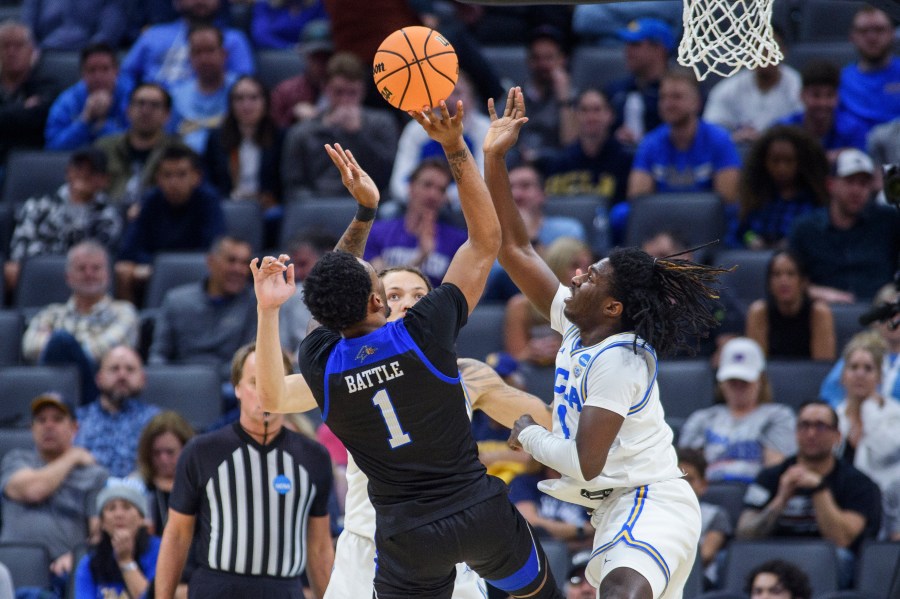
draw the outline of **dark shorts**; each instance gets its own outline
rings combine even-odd
[[[534,599],[562,599],[541,547],[527,523],[504,493],[442,519],[390,537],[383,537],[376,532],[376,570],[374,582],[376,599],[450,599],[452,595],[456,563],[464,562],[489,583],[515,596],[528,594]]]
[[[212,570],[205,568],[198,568],[190,579],[188,595],[189,599],[246,599],[250,598],[257,599],[304,599],[301,577],[287,579],[263,576],[256,576],[240,575]]]

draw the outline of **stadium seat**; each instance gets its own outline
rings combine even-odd
[[[70,152],[54,152],[39,150],[15,150],[10,152],[7,162],[6,177],[3,189],[2,200],[7,203],[20,203],[32,197],[37,197],[54,193],[65,181],[65,168],[70,156]]]
[[[625,243],[628,246],[638,246],[648,237],[663,230],[670,230],[682,236],[692,247],[722,238],[724,231],[724,216],[722,203],[716,195],[711,193],[673,194],[654,194],[631,200]]]
[[[0,201],[0,256],[9,256],[9,245],[15,226],[15,209],[14,205]]]
[[[855,48],[849,41],[837,41],[833,42],[808,42],[795,44],[790,50],[786,59],[788,64],[801,71],[810,61],[828,61],[839,67],[855,61],[859,57]],[[845,25],[849,27],[849,23]]]
[[[33,314],[38,309],[51,303],[65,303],[72,293],[66,283],[66,255],[43,255],[28,258],[23,261],[19,281],[16,289],[14,303],[15,307]],[[110,276],[110,284],[114,277]]]
[[[156,309],[161,306],[166,293],[172,288],[189,283],[195,282],[199,283],[208,273],[205,252],[165,252],[157,255],[154,261],[153,271],[149,281],[143,308]]]
[[[710,482],[706,491],[702,497],[702,501],[722,507],[728,515],[733,530],[735,529],[738,519],[743,508],[743,499],[746,491],[747,485],[739,482]]]
[[[41,545],[35,543],[13,542],[0,543],[0,562],[7,566],[12,576],[14,588],[27,587],[35,587],[41,589],[49,589],[50,581],[50,558],[45,548]]]
[[[746,250],[737,249],[717,252],[712,261],[716,266],[729,268],[733,266],[738,266],[734,271],[723,275],[720,279],[723,286],[731,290],[742,305],[745,310],[755,300],[765,298],[766,294],[766,274],[769,261],[772,255],[772,251],[762,250]]]
[[[837,553],[834,545],[827,541],[817,539],[800,541],[784,539],[769,539],[771,540],[749,541],[735,540],[728,546],[724,569],[721,576],[723,590],[738,592],[743,589],[747,575],[757,566],[776,557],[793,563],[799,567],[809,576],[814,596],[821,593],[837,591],[838,587],[838,568]]]
[[[544,206],[544,213],[549,216],[563,216],[576,219],[583,225],[587,238],[587,242],[593,251],[599,255],[605,255],[608,251],[608,231],[601,231],[596,228],[595,223],[598,207],[606,208],[606,201],[598,196],[583,196],[549,197]]]
[[[527,364],[522,364],[520,371],[525,381],[526,391],[538,397],[546,403],[551,404],[553,401],[553,388],[556,369],[554,365],[546,366],[538,366]]]
[[[858,302],[853,304],[831,304],[830,307],[833,315],[835,328],[837,355],[840,355],[845,345],[855,334],[864,330],[863,326],[859,324],[859,317],[871,308],[870,303]]]
[[[894,576],[900,571],[900,542],[894,541],[873,541],[865,544],[862,548],[858,564],[854,588],[858,592],[869,599],[893,599],[889,594],[889,588]]]
[[[164,409],[175,410],[188,420],[196,430],[201,431],[219,418],[222,413],[221,385],[217,369],[211,366],[201,365],[148,365],[146,369],[146,386],[142,397],[145,401],[159,406]]]
[[[500,351],[504,349],[503,335],[505,304],[499,303],[485,303],[478,305],[469,317],[466,325],[461,329],[457,339],[457,356],[483,360],[491,352]]]
[[[59,393],[77,407],[81,401],[81,390],[78,372],[74,366],[57,367],[43,366],[8,366],[0,369],[0,389],[3,389],[3,400],[0,404],[0,426],[30,425],[30,406],[33,399],[43,392],[52,391]]]
[[[59,86],[61,90],[70,87],[79,81],[81,76],[80,67],[80,57],[78,51],[71,51],[49,50],[41,53],[41,57],[37,67],[37,73],[39,77],[51,79]]]
[[[357,206],[356,201],[349,197],[334,197],[307,200],[291,203],[286,206],[281,233],[281,246],[285,248],[289,240],[299,232],[309,229],[317,229],[322,230],[339,238],[344,232],[356,213]]]
[[[34,449],[34,439],[30,428],[0,428],[0,460],[9,451],[15,449]]]
[[[227,231],[229,235],[249,242],[254,252],[261,251],[263,243],[263,228],[262,213],[258,204],[251,201],[238,201],[230,200],[221,202],[225,217]]]
[[[527,50],[524,44],[515,46],[482,46],[482,54],[486,62],[490,64],[501,79],[501,85],[507,90],[513,86],[524,86],[528,79]],[[505,104],[505,97],[499,103]]]
[[[831,369],[833,365],[830,361],[792,360],[769,360],[766,368],[767,376],[772,388],[774,401],[790,406],[796,411],[799,406],[806,401],[818,399],[821,383]]]
[[[582,90],[592,87],[603,89],[612,82],[626,76],[625,59],[623,48],[616,47],[581,46],[573,52],[570,62],[570,67],[572,84],[575,89]]]
[[[23,331],[23,323],[21,314],[15,310],[0,310],[0,366],[10,366],[18,364],[20,359],[21,343]]]
[[[798,42],[816,42],[843,41],[847,39],[854,15],[861,7],[860,3],[847,0],[806,0],[801,4],[798,32]]]
[[[283,50],[259,50],[256,54],[257,75],[266,87],[271,91],[280,82],[303,73],[305,69],[305,61],[300,53],[293,50],[287,49]]]
[[[712,406],[715,398],[715,384],[712,370],[707,359],[689,359],[687,360],[663,360],[659,361],[658,383],[661,402],[668,422],[679,427],[696,410]]]

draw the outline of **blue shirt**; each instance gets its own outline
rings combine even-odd
[[[770,199],[763,206],[747,215],[741,223],[735,220],[730,223],[726,241],[730,247],[743,247],[747,242],[748,233],[762,238],[766,245],[770,247],[777,245],[789,235],[794,222],[798,217],[815,210],[818,206],[812,193],[807,191],[802,191],[797,197],[787,200],[779,196]]]
[[[192,77],[193,73],[189,60],[189,51],[187,38],[188,26],[184,19],[173,22],[152,26],[141,34],[122,62],[121,73],[133,84],[144,82],[157,82],[168,88]],[[224,47],[227,52],[226,70],[240,75],[251,74],[255,71],[251,46],[243,33],[227,27],[224,31]]]
[[[728,132],[724,128],[700,120],[697,124],[697,130],[691,146],[685,150],[680,150],[672,144],[670,136],[670,126],[665,124],[655,129],[646,135],[638,147],[633,166],[634,170],[640,170],[648,172],[654,180],[657,192],[704,192],[713,191],[713,179],[716,172],[728,168],[740,168],[740,158]]]
[[[311,20],[328,18],[321,0],[315,0],[311,5],[308,0],[291,2],[280,2],[278,8],[268,1],[258,1],[253,4],[253,12],[251,26],[251,35],[256,48],[292,49],[296,46],[302,30]]]
[[[199,88],[198,81],[194,78],[174,85],[171,90],[173,114],[171,122],[183,142],[201,155],[205,154],[207,139],[211,130],[221,126],[228,108],[228,92],[238,76],[230,72],[225,75],[224,83],[219,89],[210,94],[203,93]]]
[[[74,574],[75,578],[75,592],[74,596],[80,599],[124,599],[130,597],[123,582],[102,582],[94,580],[93,576],[90,570],[90,560],[92,556],[89,554],[84,556],[78,564]],[[148,581],[152,581],[155,577],[157,561],[161,544],[160,537],[150,535],[147,551],[136,560],[139,564],[141,570]]]
[[[46,150],[73,150],[92,143],[100,137],[121,132],[127,129],[127,107],[131,89],[126,81],[120,77],[113,92],[113,99],[106,119],[93,125],[82,121],[80,117],[89,95],[87,87],[83,79],[60,94],[51,106],[45,129]]]
[[[385,267],[399,266],[412,263],[418,252],[418,238],[406,230],[403,217],[399,218],[377,221],[373,224],[368,240],[364,257],[368,262],[379,257],[384,261]],[[437,222],[435,230],[435,249],[420,266],[422,272],[428,276],[434,286],[440,285],[452,259],[458,249],[469,238],[466,231],[442,222]]]
[[[834,115],[832,126],[828,133],[819,140],[826,151],[851,147],[866,151],[866,138],[869,127],[853,115],[838,109]],[[804,112],[800,111],[778,121],[777,124],[803,126]]]
[[[136,399],[126,399],[118,413],[114,414],[105,411],[98,400],[77,409],[79,428],[74,443],[89,450],[101,465],[108,469],[111,476],[126,477],[135,470],[137,446],[143,427],[161,410],[158,406],[146,404]]]
[[[842,70],[839,92],[841,107],[862,121],[868,129],[900,116],[900,58],[895,57],[885,68],[874,71],[861,72],[857,63],[849,65]]]

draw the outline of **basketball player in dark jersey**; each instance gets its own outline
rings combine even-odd
[[[324,325],[311,331],[299,349],[301,369],[331,430],[341,439],[369,479],[369,494],[375,508],[377,560],[374,595],[379,598],[421,597],[450,598],[457,562],[465,562],[490,583],[516,597],[561,597],[540,546],[527,524],[506,497],[503,482],[487,475],[472,437],[454,349],[457,333],[477,303],[497,251],[500,229],[486,187],[462,138],[462,103],[452,119],[442,101],[440,119],[427,110],[411,114],[444,149],[457,183],[470,237],[453,258],[442,285],[418,302],[402,320],[387,323],[387,302],[381,282],[371,265],[343,251],[324,255],[304,283],[304,300],[315,320]],[[253,264],[259,308],[259,349],[277,355],[277,309],[294,291],[293,270],[282,258],[265,257],[260,268]],[[260,368],[258,383],[262,394],[278,398],[285,393],[284,376],[275,369]],[[512,135],[524,123],[511,100],[504,115],[487,135]],[[364,205],[356,218],[372,220]]]

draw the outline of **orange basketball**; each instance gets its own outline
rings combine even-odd
[[[434,107],[439,105],[440,100],[446,100],[456,85],[458,73],[458,61],[454,48],[440,33],[430,28],[421,26],[410,26],[396,31],[385,38],[376,52],[373,64],[373,76],[376,87],[385,100],[393,106],[402,110],[418,110],[425,106]]]

